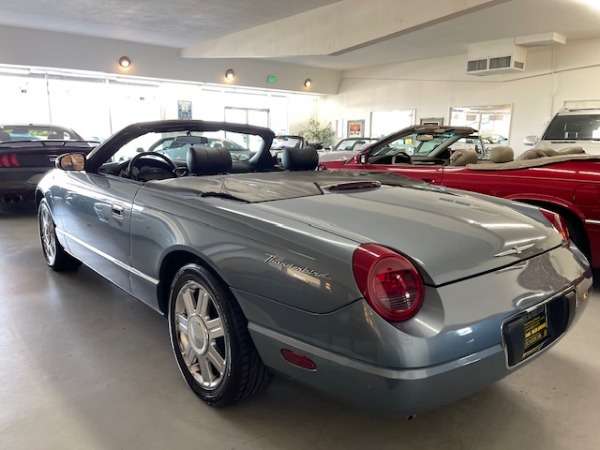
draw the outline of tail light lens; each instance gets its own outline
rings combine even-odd
[[[404,321],[414,316],[419,310],[423,303],[424,289],[422,278],[412,263],[406,258],[384,247],[374,244],[365,244],[356,249],[353,256],[353,271],[356,283],[364,297],[372,308],[383,318],[390,321]]]
[[[552,211],[543,208],[539,208],[542,214],[549,220],[556,230],[560,233],[562,237],[564,242],[568,242],[570,238],[567,226],[565,221],[563,217],[556,213]]]
[[[0,167],[5,167],[3,168],[12,167],[19,167],[19,162],[16,153],[7,153],[9,154],[4,154],[0,156]]]

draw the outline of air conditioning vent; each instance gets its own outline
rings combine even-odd
[[[488,61],[487,59],[481,59],[477,60],[474,60],[468,61],[467,68],[467,72],[477,71],[482,70],[486,70]]]
[[[523,47],[514,44],[514,39],[510,38],[501,40],[489,41],[469,45],[467,57],[467,73],[471,75],[481,75],[479,76],[521,72],[525,70],[525,65],[527,50]]]
[[[491,69],[503,69],[510,68],[511,66],[511,56],[504,56],[502,57],[498,57],[490,58],[489,67]]]

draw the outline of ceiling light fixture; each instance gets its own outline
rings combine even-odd
[[[309,88],[312,84],[312,80],[309,78],[307,78],[304,82],[304,86],[307,88]]]
[[[131,65],[131,60],[130,58],[126,56],[123,56],[119,58],[118,63],[120,67],[124,69],[128,69]]]
[[[235,74],[233,69],[228,69],[225,73],[225,79],[228,81],[233,81],[235,77]]]

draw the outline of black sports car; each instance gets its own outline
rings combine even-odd
[[[28,199],[34,193],[36,185],[43,175],[54,166],[54,162],[60,154],[72,152],[83,152],[87,154],[93,149],[93,144],[84,140],[81,136],[71,129],[54,125],[0,125],[0,203],[14,203]]]

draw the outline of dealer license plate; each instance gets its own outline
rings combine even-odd
[[[516,319],[511,321],[504,325],[503,330],[506,345],[508,365],[512,366],[519,363],[532,356],[544,348],[550,338],[547,309],[545,304]]]
[[[546,314],[545,304],[544,306],[527,314],[523,319],[524,327],[524,347],[523,354],[521,359],[523,360],[541,350],[545,343],[549,335],[548,324]]]

